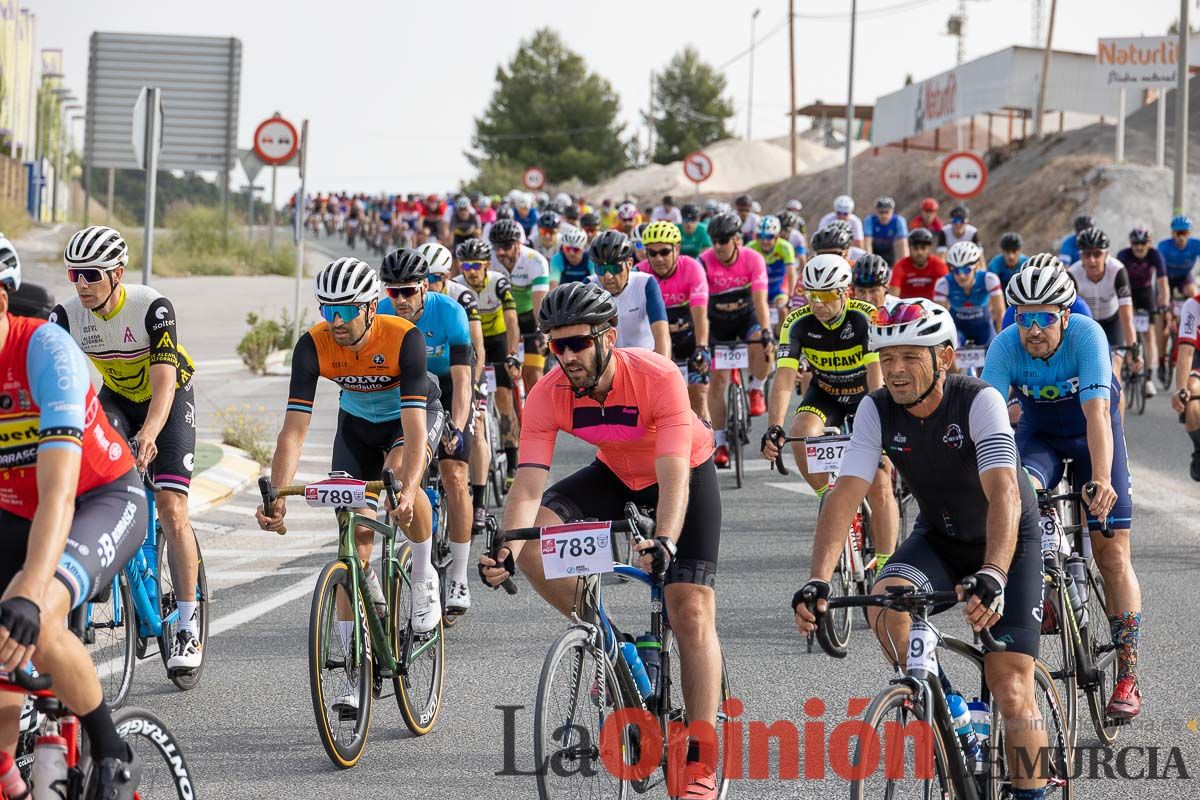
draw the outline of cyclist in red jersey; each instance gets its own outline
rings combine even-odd
[[[919,228],[910,232],[909,237],[910,255],[896,262],[890,279],[889,292],[901,298],[924,298],[932,301],[936,284],[939,278],[948,275],[948,267],[942,259],[932,254],[934,239],[933,235],[927,228]]]
[[[691,723],[700,720],[715,724],[721,678],[721,654],[715,626],[715,577],[721,526],[720,494],[713,459],[713,431],[692,412],[685,381],[673,361],[644,349],[615,349],[617,305],[610,294],[595,284],[568,282],[548,293],[539,310],[538,321],[560,363],[529,392],[523,418],[519,468],[505,506],[503,529],[551,525],[586,519],[621,519],[627,501],[657,507],[656,538],[639,544],[641,568],[666,576],[665,598],[671,626],[679,640],[684,696]],[[488,585],[499,585],[520,567],[536,591],[562,614],[571,614],[577,582],[572,578],[549,580],[543,576],[540,548],[515,542],[499,551],[500,561],[482,556],[480,571]],[[546,489],[557,432],[568,432],[599,448],[596,461]],[[715,764],[702,762],[698,746],[690,746],[685,775],[688,798],[716,798]]]
[[[912,217],[909,222],[910,231],[919,228],[925,228],[929,230],[935,235],[943,230],[943,224],[937,216],[939,205],[935,198],[927,197],[922,201],[920,213]]]

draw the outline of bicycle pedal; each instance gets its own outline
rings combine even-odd
[[[1108,716],[1106,718],[1106,724],[1116,727],[1122,727],[1130,725],[1133,719],[1128,718],[1120,718]]]

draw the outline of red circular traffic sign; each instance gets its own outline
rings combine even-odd
[[[940,182],[943,189],[951,196],[958,199],[969,199],[979,194],[985,186],[987,178],[987,168],[982,159],[974,153],[963,151],[952,153],[943,161],[940,172]]]
[[[546,182],[546,177],[544,171],[538,167],[528,167],[524,172],[522,178],[523,184],[528,190],[535,191],[542,189]]]
[[[253,150],[260,160],[269,165],[279,165],[287,163],[294,157],[299,147],[299,138],[295,127],[287,120],[278,115],[261,122],[255,130],[253,141]]]
[[[699,184],[710,178],[713,172],[713,164],[711,158],[701,151],[695,151],[686,155],[683,161],[683,169],[686,177],[694,183]]]

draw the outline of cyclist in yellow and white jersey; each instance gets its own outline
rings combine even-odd
[[[546,258],[522,242],[520,225],[516,221],[500,220],[488,231],[491,248],[491,269],[503,272],[509,279],[515,304],[524,351],[521,374],[527,393],[541,377],[545,365],[544,337],[538,330],[535,320],[538,309],[549,288],[549,266]]]

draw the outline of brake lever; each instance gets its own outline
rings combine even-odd
[[[272,485],[269,478],[265,476],[260,476],[258,480],[258,484],[263,504],[264,515],[269,515],[273,510],[273,503],[279,498],[276,490]],[[281,527],[278,532],[279,535],[285,535],[287,531],[286,527]]]

